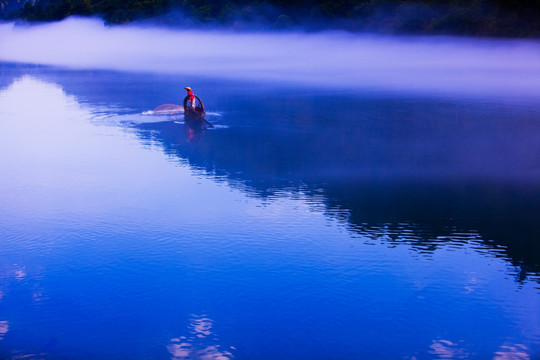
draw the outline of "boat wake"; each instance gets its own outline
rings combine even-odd
[[[153,110],[143,111],[144,112],[125,114],[108,114],[105,116],[100,116],[95,118],[95,122],[104,123],[114,126],[128,127],[149,126],[168,123],[171,124],[184,125],[185,123],[183,111],[182,113],[167,112],[163,111],[157,112]],[[223,124],[219,124],[222,114],[218,112],[210,112],[206,114],[206,119],[213,125],[212,129],[224,129],[230,127]]]
[[[142,115],[149,116],[161,116],[180,115],[184,115],[184,110],[183,106],[178,105],[174,104],[162,104],[152,110],[143,111]],[[221,114],[217,112],[206,112],[206,115],[217,116],[221,116]]]
[[[160,115],[174,115],[183,114],[184,110],[183,106],[178,105],[174,104],[163,104],[150,111],[147,111],[143,112],[143,115],[153,115],[151,116]]]

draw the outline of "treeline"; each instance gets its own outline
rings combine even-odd
[[[332,29],[386,33],[467,35],[509,37],[540,37],[540,0],[332,0],[26,0],[0,0],[0,12],[3,19],[21,19],[27,21],[57,21],[73,15],[84,16],[101,16],[107,24],[121,24],[137,21],[151,21],[166,25],[186,27],[215,26],[242,29],[282,29],[301,28],[309,30]]]

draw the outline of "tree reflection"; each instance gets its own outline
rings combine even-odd
[[[492,249],[492,255],[506,259],[516,268],[516,280],[524,281],[528,274],[540,272],[539,252],[540,224],[537,220],[540,209],[540,189],[532,185],[477,181],[411,178],[382,173],[376,175],[363,173],[362,166],[370,166],[351,154],[337,156],[339,144],[312,142],[311,134],[271,133],[254,133],[244,128],[215,131],[195,147],[179,137],[177,129],[166,123],[137,125],[138,137],[161,145],[165,153],[205,172],[210,177],[226,178],[230,185],[264,199],[299,193],[312,197],[314,203],[323,204],[328,215],[341,221],[349,230],[362,236],[372,237],[392,245],[407,245],[419,253],[430,254],[449,241],[457,243],[480,242]]]

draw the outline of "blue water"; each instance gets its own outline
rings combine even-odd
[[[73,70],[12,64],[0,65],[0,359],[540,359],[540,142],[540,103],[488,98],[431,97],[399,93],[324,90],[268,84],[238,83],[174,76]],[[213,129],[199,130],[186,127],[181,116],[154,116],[147,112],[164,103],[181,103],[184,85],[190,85],[205,102]]]

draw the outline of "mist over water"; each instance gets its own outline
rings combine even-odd
[[[0,25],[0,61],[7,61],[66,66],[75,68],[149,72],[251,81],[338,89],[370,90],[457,96],[503,97],[537,100],[540,96],[540,42],[528,40],[503,40],[442,37],[397,37],[337,32],[305,33],[242,33],[211,31],[175,30],[161,28],[129,26],[106,27],[100,20],[71,18],[61,22],[36,25],[17,25],[10,23]]]

